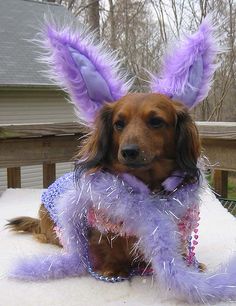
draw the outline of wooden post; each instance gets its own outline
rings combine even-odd
[[[14,167],[12,168],[7,168],[7,183],[8,188],[21,188],[21,171],[20,167]]]
[[[50,163],[52,164],[47,163],[43,163],[43,188],[46,188],[55,181],[56,177],[56,167],[55,163]]]
[[[228,185],[228,171],[218,170],[214,170],[213,177],[213,184],[215,192],[221,196],[221,197],[226,198],[227,198],[228,191],[227,193]]]

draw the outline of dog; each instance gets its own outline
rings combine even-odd
[[[197,164],[201,151],[200,141],[197,128],[189,113],[188,109],[181,103],[170,99],[165,95],[153,93],[131,93],[113,103],[105,104],[98,113],[95,122],[95,127],[85,139],[82,144],[81,149],[76,157],[75,177],[79,177],[81,173],[91,173],[101,170],[110,172],[114,174],[129,173],[143,182],[154,193],[163,192],[162,182],[178,169],[185,174],[184,184],[198,181],[200,173]],[[146,265],[141,255],[134,252],[136,237],[123,237],[119,236],[113,239],[113,234],[102,235],[98,230],[91,228],[88,234],[90,252],[96,263],[95,270],[105,276],[127,276],[134,267]],[[54,229],[55,225],[42,203],[39,212],[39,218],[20,217],[9,220],[7,227],[14,231],[21,232],[31,232],[40,242],[61,245]],[[183,257],[187,246],[183,245]],[[204,271],[204,265],[200,263],[200,269]]]

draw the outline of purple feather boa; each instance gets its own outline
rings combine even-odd
[[[62,241],[66,252],[62,254],[23,260],[11,271],[10,276],[27,280],[39,280],[51,278],[59,278],[67,276],[83,275],[87,269],[86,264],[87,260],[86,255],[87,246],[86,225],[86,215],[90,207],[105,210],[108,216],[115,222],[123,221],[123,227],[121,231],[128,233],[133,232],[139,238],[138,245],[147,262],[151,262],[155,275],[159,282],[179,299],[197,303],[214,303],[220,301],[231,301],[236,299],[236,261],[234,257],[231,262],[214,273],[200,273],[192,267],[187,267],[181,255],[181,239],[176,220],[181,219],[188,209],[200,202],[199,193],[201,188],[207,188],[203,181],[200,186],[196,184],[183,186],[167,197],[163,197],[149,193],[142,183],[127,175],[122,178],[108,173],[98,172],[98,173],[81,178],[79,188],[75,188],[73,183],[68,188],[67,192],[58,201],[57,206],[60,225],[62,229]]]

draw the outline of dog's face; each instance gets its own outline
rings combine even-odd
[[[197,160],[200,154],[200,146],[197,130],[187,110],[181,103],[175,102],[163,95],[157,94],[145,94],[137,93],[130,94],[111,104],[106,104],[99,113],[95,123],[95,128],[78,157],[87,158],[81,165],[85,170],[105,168],[115,172],[127,172],[132,174],[139,178],[149,185],[155,188],[155,184],[160,184],[174,169],[179,169],[185,172],[191,177],[197,176]]]
[[[145,94],[132,94],[127,96],[126,96],[112,105],[113,111],[112,125],[113,133],[113,154],[115,159],[125,168],[146,168],[144,169],[152,168],[155,163],[163,159],[174,159],[176,154],[175,132],[176,114],[174,107],[165,96]]]

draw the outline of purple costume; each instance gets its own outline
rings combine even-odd
[[[76,188],[76,184],[74,181],[74,176],[73,172],[70,172],[57,179],[54,183],[49,186],[47,190],[43,192],[41,200],[55,224],[55,230],[60,240],[61,238],[61,231],[60,218],[58,215],[58,209],[57,204],[66,192],[72,188]],[[182,237],[181,239],[183,244],[188,245],[186,259],[188,265],[195,265],[198,269],[198,263],[196,259],[194,250],[197,243],[196,236],[198,230],[197,227],[199,219],[199,211],[197,203],[187,210],[186,214],[179,220],[177,222],[180,233]],[[106,212],[100,209],[96,210],[92,208],[88,211],[87,218],[88,227],[94,227],[104,234],[110,232],[116,235],[135,235],[135,233],[128,233],[127,232],[122,233],[122,226],[114,223],[106,214]],[[172,176],[165,180],[163,183],[164,188],[162,194],[168,196],[169,193],[173,193],[177,190],[184,178],[184,176],[180,171],[175,171]],[[92,265],[88,259],[87,267],[90,274],[98,279],[110,282],[122,281],[125,278],[117,277],[104,277],[94,272],[92,268]],[[143,187],[145,186],[135,178],[127,175],[121,175],[120,177],[131,186],[133,189],[138,187],[149,193],[148,189]],[[150,268],[146,274],[144,270],[136,270],[130,273],[130,277],[137,274],[144,275],[150,274]],[[194,230],[195,239],[192,242],[192,237],[191,235]],[[63,240],[61,242],[63,246]]]
[[[67,189],[71,188],[74,184],[74,176],[73,172],[71,172],[65,174],[59,178],[44,191],[41,197],[41,200],[48,212],[51,218],[58,227],[59,225],[58,216],[55,205],[56,201],[65,193]]]

